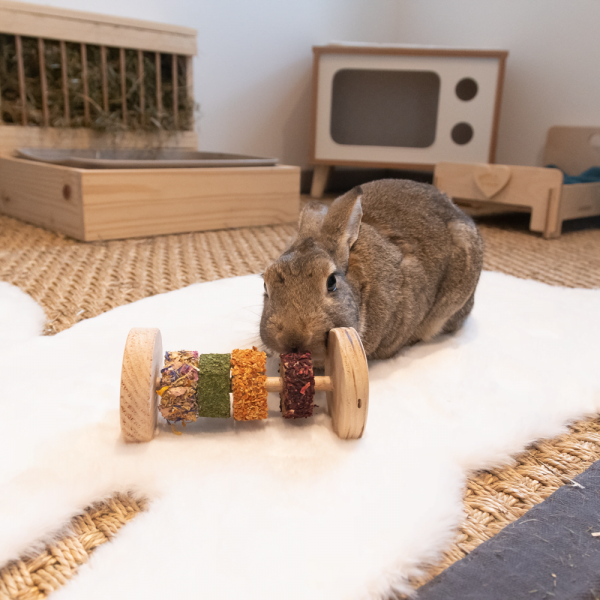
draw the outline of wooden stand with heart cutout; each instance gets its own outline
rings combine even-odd
[[[434,185],[454,199],[476,208],[531,212],[530,230],[542,233],[544,238],[555,238],[560,236],[563,221],[573,219],[600,215],[600,181],[563,185],[563,172],[569,175],[578,175],[590,168],[600,165],[600,127],[557,127],[549,129],[544,151],[543,164],[556,166],[557,168],[440,162],[435,166]]]

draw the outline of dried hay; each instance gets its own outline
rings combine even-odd
[[[177,119],[175,118],[173,84],[173,63],[171,54],[160,54],[160,105],[157,96],[157,80],[156,53],[142,51],[143,77],[139,76],[139,53],[135,50],[125,49],[126,115],[123,114],[123,99],[121,83],[120,48],[107,48],[107,64],[106,73],[108,96],[108,106],[104,103],[101,49],[98,45],[86,45],[87,91],[85,95],[81,44],[69,42],[65,43],[68,110],[65,104],[61,47],[59,41],[44,39],[44,57],[47,92],[48,125],[57,128],[76,128],[87,127],[96,131],[112,133],[128,131],[179,131],[192,129],[197,107],[188,94],[185,56],[176,56],[177,80]],[[40,126],[45,125],[38,38],[22,37],[22,50],[25,86],[25,107],[21,103],[16,37],[0,33],[0,124],[21,126],[25,109],[27,125]],[[85,111],[86,100],[89,107],[89,119]]]

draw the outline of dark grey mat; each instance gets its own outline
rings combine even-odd
[[[542,503],[532,508],[520,519],[508,526],[493,538],[478,547],[466,557],[454,564],[418,591],[416,600],[551,600],[600,600],[600,536],[594,537],[591,533],[600,532],[600,460],[574,480],[583,487],[569,485],[563,486]]]

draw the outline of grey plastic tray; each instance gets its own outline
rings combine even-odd
[[[113,150],[20,148],[15,151],[18,157],[59,165],[90,169],[124,169],[147,168],[180,168],[273,166],[277,164],[277,159],[222,153],[204,152],[181,149],[125,149]]]

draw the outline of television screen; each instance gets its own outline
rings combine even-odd
[[[440,76],[432,71],[357,69],[341,69],[333,76],[332,89],[330,133],[335,143],[351,145],[425,148],[431,146],[435,140],[440,92]]]

